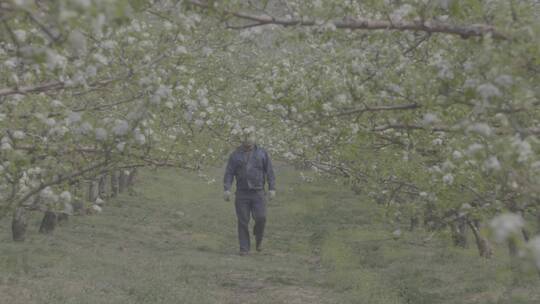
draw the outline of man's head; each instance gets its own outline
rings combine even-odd
[[[256,143],[256,136],[255,129],[252,125],[251,127],[243,128],[242,133],[242,146],[247,149],[251,149]]]

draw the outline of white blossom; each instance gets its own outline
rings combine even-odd
[[[185,46],[181,46],[181,45],[176,47],[175,52],[178,55],[183,54],[187,54],[188,52]]]
[[[108,61],[107,57],[100,53],[95,53],[93,56],[94,59],[98,62],[103,65],[108,65],[109,61]]]
[[[97,198],[94,203],[97,205],[101,206],[105,204],[105,202],[102,198],[98,197]]]
[[[12,147],[10,143],[8,142],[3,142],[1,143],[1,147],[0,149],[5,151],[12,150]]]
[[[296,156],[292,153],[289,151],[287,153],[286,151],[283,155],[283,157],[289,160],[293,160],[296,159]]]
[[[452,174],[448,173],[449,174],[444,175],[442,180],[443,180],[444,183],[449,185],[453,184],[454,180],[454,176]]]
[[[46,57],[47,67],[49,70],[53,70],[57,68],[62,68],[66,66],[67,62],[67,58],[59,54],[51,49],[48,49],[46,53]]]
[[[97,204],[93,204],[92,207],[92,208],[95,212],[100,213],[103,211],[102,207],[101,207],[98,205]]]
[[[331,109],[333,109],[331,104],[329,103],[325,103],[322,105],[322,109],[326,112],[329,112],[333,110]]]
[[[200,119],[196,119],[194,122],[195,126],[197,126],[199,128],[203,126],[204,124],[204,120]]]
[[[121,142],[117,144],[116,147],[118,151],[123,152],[126,143],[125,142]]]
[[[460,208],[460,209],[464,210],[468,210],[472,208],[472,206],[468,203],[463,203]]]
[[[144,144],[146,139],[145,135],[137,132],[134,137],[136,142],[140,145],[143,145]]]
[[[129,125],[127,121],[123,120],[117,120],[115,125],[112,130],[113,132],[116,136],[122,136],[127,134],[129,130]]]
[[[425,113],[422,120],[422,124],[426,125],[430,125],[439,122],[439,120],[436,114],[430,113]]]
[[[517,149],[518,157],[518,162],[524,162],[528,160],[529,158],[533,153],[531,146],[528,141],[524,140],[522,140],[518,137],[517,136],[513,139],[512,146]]]
[[[64,210],[62,212],[69,215],[73,215],[73,211],[74,211],[72,204],[69,202],[64,202]]]
[[[390,15],[390,20],[391,18],[392,22],[398,22],[402,21],[402,19],[411,13],[414,9],[410,4],[404,4],[397,9],[393,11]]]
[[[432,145],[436,146],[444,144],[443,143],[443,139],[441,138],[436,138],[432,141]]]
[[[56,195],[50,187],[47,187],[41,191],[39,195],[45,201],[49,203],[55,203],[57,202],[59,198],[58,195]]]
[[[21,29],[17,29],[12,31],[19,43],[20,42],[25,42],[27,37],[27,32]]]
[[[82,115],[78,112],[69,112],[67,116],[67,123],[69,124],[73,124],[78,122],[81,121],[82,117]]]
[[[65,135],[69,130],[64,126],[58,126],[54,127],[49,130],[49,134],[53,136],[59,136],[61,137]]]
[[[64,106],[62,102],[58,100],[54,99],[56,100],[52,100],[51,102],[51,106],[55,108],[62,107]]]
[[[470,156],[475,154],[484,148],[485,147],[481,144],[477,143],[472,143],[467,149],[466,154]]]
[[[503,74],[503,75],[498,76],[495,80],[495,83],[502,86],[509,86],[513,84],[513,80],[512,76]]]
[[[52,127],[56,125],[56,120],[52,118],[48,118],[44,120],[44,122],[47,126]]]
[[[12,133],[13,138],[20,140],[24,138],[25,137],[25,133],[24,132],[20,130],[17,130]]]
[[[492,219],[489,225],[493,232],[495,240],[500,243],[504,242],[511,236],[518,233],[525,223],[523,219],[520,215],[512,213],[504,213]]]
[[[497,87],[490,83],[486,83],[481,85],[477,87],[477,91],[484,100],[485,100],[489,99],[493,97],[497,97],[501,96],[501,92],[500,91]]]
[[[501,169],[501,165],[497,157],[495,156],[490,156],[484,163],[485,168],[489,170],[493,170],[497,171]]]
[[[88,134],[93,129],[92,125],[88,122],[83,122],[80,127],[76,130],[77,133],[82,134]]]
[[[463,155],[460,151],[456,150],[454,152],[453,150],[452,157],[455,159],[460,159],[464,156]]]
[[[63,191],[59,196],[59,198],[62,202],[67,203],[65,202],[70,203],[72,199],[72,196],[70,192],[68,191]]]
[[[351,133],[353,134],[357,134],[360,128],[358,124],[357,123],[353,123],[350,125],[351,129]]]
[[[101,128],[96,128],[95,130],[96,140],[101,141],[102,141],[106,140],[107,136],[107,131],[105,129]]]
[[[468,133],[469,132],[476,133],[481,135],[487,137],[491,136],[492,132],[492,130],[490,126],[488,124],[484,123],[475,123],[471,125],[467,128]]]
[[[87,50],[87,44],[85,36],[79,31],[75,30],[70,33],[68,37],[68,41],[71,47],[75,53],[79,55],[83,55]]]

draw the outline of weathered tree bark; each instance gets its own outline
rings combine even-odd
[[[134,195],[136,194],[135,189],[136,178],[137,172],[137,168],[133,168],[130,172],[128,177],[127,184],[128,192],[130,195]]]
[[[20,207],[16,208],[13,215],[12,224],[12,237],[14,241],[24,241],[27,227],[26,209],[23,207]]]
[[[536,218],[537,222],[537,233],[540,234],[540,208],[537,212],[536,216],[537,220]]]
[[[512,257],[516,257],[518,254],[518,248],[516,240],[514,237],[510,237],[507,242],[509,253],[510,256]]]
[[[528,230],[526,228],[522,228],[521,232],[522,232],[523,237],[526,242],[528,242],[530,238],[530,234]]]
[[[114,197],[118,195],[119,191],[119,172],[115,170],[113,171],[112,171],[110,175],[111,189],[111,197]]]
[[[436,226],[435,212],[434,211],[435,207],[433,203],[428,203],[427,207],[424,212],[423,219],[423,224],[427,231],[434,231]]]
[[[134,169],[130,170],[130,174],[129,175],[127,185],[128,183],[128,187],[130,187],[134,186],[135,182],[136,182],[137,168],[132,168]]]
[[[88,188],[88,200],[91,202],[95,202],[98,197],[99,193],[99,186],[97,181],[93,180],[92,179],[89,183]]]
[[[84,204],[81,200],[77,199],[72,203],[74,214],[78,214],[79,215],[84,214]]]
[[[107,185],[106,180],[107,182],[107,177],[104,173],[104,175],[99,176],[98,181],[98,196],[103,199],[107,197]]]
[[[57,222],[57,216],[55,212],[51,211],[46,211],[40,226],[39,232],[42,233],[46,234],[50,233],[55,229]]]
[[[464,248],[468,248],[467,229],[467,225],[465,220],[463,219],[458,219],[450,224],[452,234],[452,238],[454,246]]]
[[[119,177],[119,192],[122,193],[127,189],[128,179],[129,175],[127,171],[126,173],[126,170],[120,170]]]
[[[493,249],[491,245],[487,239],[480,234],[479,227],[479,223],[476,223],[469,221],[467,222],[473,233],[479,253],[480,256],[486,258],[491,258],[493,255]]]
[[[73,198],[72,205],[74,214],[83,214],[84,210],[84,204],[82,200],[80,199],[81,197],[81,193],[83,193],[81,189],[81,186],[79,180],[71,185],[71,191]]]
[[[418,228],[420,222],[418,216],[415,215],[410,218],[410,222],[409,231],[413,231],[417,228]]]

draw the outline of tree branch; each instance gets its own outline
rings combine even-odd
[[[430,33],[440,33],[457,35],[464,39],[476,36],[482,36],[490,34],[497,39],[505,40],[509,38],[492,26],[483,24],[461,25],[457,25],[449,24],[433,20],[427,21],[399,21],[375,20],[364,18],[346,18],[348,19],[330,21],[336,28],[343,29],[358,30],[362,29],[367,30],[385,30],[408,31],[418,31]],[[221,13],[229,15],[237,18],[256,22],[249,27],[266,25],[271,24],[285,26],[315,26],[319,24],[314,20],[306,19],[292,19],[278,18],[268,15],[258,15],[242,12],[232,11],[225,9]],[[213,9],[208,3],[198,0],[187,0],[189,4],[206,9]]]
[[[371,107],[366,107],[358,109],[354,109],[342,112],[340,112],[332,116],[338,117],[341,116],[346,116],[356,114],[361,114],[365,112],[376,112],[385,111],[404,110],[408,110],[420,108],[421,106],[415,103],[412,104],[398,105],[383,106]]]
[[[8,88],[0,89],[0,97],[12,95],[17,94],[25,94],[37,92],[42,92],[52,90],[62,89],[64,86],[64,82],[58,81],[52,81],[54,82],[49,82],[32,86],[27,86],[15,88]]]
[[[451,132],[450,128],[444,127],[433,127],[417,125],[397,124],[390,124],[386,125],[383,125],[375,127],[371,130],[374,131],[379,132],[394,129],[416,130],[421,130],[437,132]]]

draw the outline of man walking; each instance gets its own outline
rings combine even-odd
[[[231,153],[224,175],[224,197],[225,201],[230,201],[232,183],[235,177],[236,181],[235,206],[238,224],[238,234],[240,249],[240,255],[247,255],[250,249],[249,223],[251,215],[255,222],[253,233],[255,235],[256,249],[259,253],[262,249],[262,243],[266,219],[266,206],[264,186],[266,181],[268,185],[270,200],[275,196],[275,178],[270,158],[267,152],[262,148],[257,146],[255,142],[255,135],[253,130],[245,129],[241,146]]]

